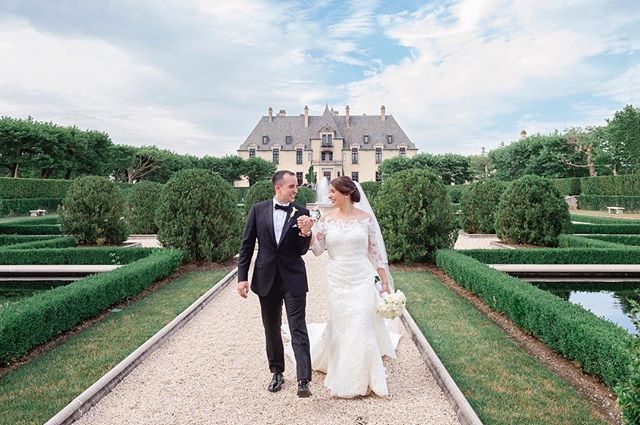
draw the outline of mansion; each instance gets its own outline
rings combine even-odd
[[[296,173],[299,186],[307,182],[305,177],[312,165],[316,180],[326,175],[329,180],[345,174],[356,181],[380,181],[379,165],[383,160],[400,155],[411,157],[417,153],[417,149],[391,115],[386,115],[384,105],[380,110],[380,115],[350,115],[349,105],[346,107],[344,116],[340,116],[338,112],[326,107],[322,116],[310,116],[306,105],[303,113],[298,116],[287,116],[283,109],[274,117],[272,108],[268,108],[268,116],[263,116],[238,150],[238,155],[243,158],[259,157],[277,164],[278,170],[285,169]],[[236,184],[247,186],[246,180]]]

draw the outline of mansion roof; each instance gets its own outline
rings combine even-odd
[[[374,149],[376,145],[383,144],[385,149],[396,149],[400,146],[405,146],[409,149],[417,149],[396,121],[393,116],[384,114],[384,106],[381,115],[364,116],[350,115],[337,115],[326,107],[322,116],[308,116],[308,126],[305,127],[305,115],[295,116],[284,116],[283,111],[277,115],[263,116],[241,146],[239,151],[247,151],[250,145],[255,145],[258,150],[269,150],[274,146],[279,145],[282,150],[292,150],[303,144],[306,151],[311,149],[311,139],[320,139],[322,133],[333,132],[335,139],[344,139],[342,149],[348,149],[353,145],[358,145],[361,150]],[[268,137],[267,143],[263,145],[263,135]],[[287,136],[291,136],[290,143],[287,143]],[[365,135],[368,136],[368,143],[365,143]],[[387,142],[389,134],[391,138],[391,143]],[[349,122],[347,126],[347,116]]]

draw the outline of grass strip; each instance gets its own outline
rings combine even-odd
[[[535,424],[607,424],[598,418],[596,410],[570,386],[524,351],[495,325],[467,301],[450,290],[436,276],[423,272],[393,272],[395,285],[406,294],[408,301],[407,308],[457,384],[484,423],[500,425]]]
[[[633,224],[640,225],[640,219],[628,218],[618,218],[602,216],[598,216],[583,214],[578,214],[572,213],[570,215],[572,221],[582,222],[596,224]]]
[[[39,356],[20,368],[0,378],[0,424],[25,425],[45,422],[178,315],[227,274],[229,269],[210,272],[192,272],[184,275],[124,309],[113,313],[84,331],[70,338],[67,342]]]

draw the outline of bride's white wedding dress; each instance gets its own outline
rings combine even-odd
[[[384,267],[382,255],[376,242],[375,229],[370,216],[348,219],[325,217],[314,226],[316,241],[311,248],[315,255],[321,255],[326,249],[328,256],[326,267],[326,292],[329,310],[329,324],[308,324],[313,369],[326,373],[325,384],[333,396],[348,398],[368,394],[370,390],[381,396],[388,395],[385,369],[382,360],[383,355],[395,358],[395,351],[400,335],[390,331],[385,319],[375,312],[379,295],[374,283],[375,267]]]

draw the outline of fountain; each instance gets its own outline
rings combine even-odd
[[[312,214],[312,218],[314,215],[318,216],[318,213],[314,214],[314,211],[318,211],[322,216],[327,211],[332,208],[332,206],[328,198],[329,192],[329,181],[325,175],[319,182],[316,187],[316,203],[309,203],[307,206]],[[319,217],[314,217],[316,219]]]

